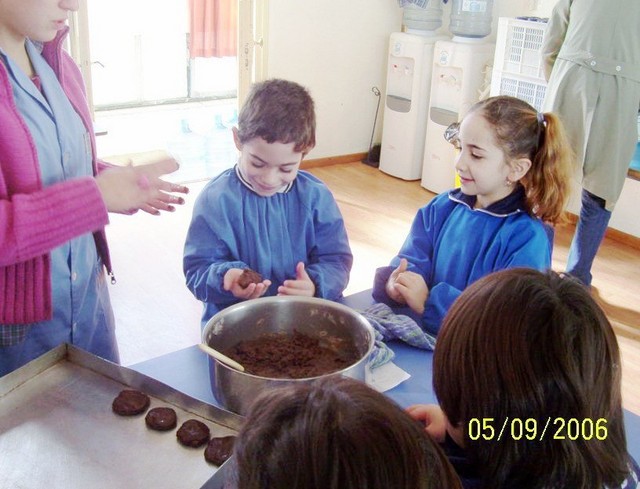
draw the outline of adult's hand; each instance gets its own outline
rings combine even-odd
[[[159,177],[175,172],[179,167],[177,161],[171,157],[167,157],[141,166],[110,167],[100,172],[96,179],[99,188],[106,206],[110,212],[131,213],[140,210],[159,216],[160,211],[175,211],[174,204],[180,205],[184,203],[184,199],[174,193],[188,194],[188,187],[164,181]]]

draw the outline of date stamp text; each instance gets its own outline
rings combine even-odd
[[[471,440],[499,441],[508,436],[513,440],[541,441],[550,436],[555,440],[583,440],[587,441],[594,440],[602,441],[606,439],[608,434],[607,421],[604,417],[596,420],[589,418],[580,419],[576,418],[552,417],[540,421],[534,418],[521,419],[516,417],[512,418],[508,417],[501,421],[494,418],[472,418],[467,425],[468,435]]]

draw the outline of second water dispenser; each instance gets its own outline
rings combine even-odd
[[[493,0],[453,0],[449,28],[450,32],[455,36],[474,38],[480,38],[488,36],[491,32],[492,18]]]

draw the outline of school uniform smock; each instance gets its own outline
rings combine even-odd
[[[339,299],[347,285],[353,260],[342,216],[330,190],[318,179],[306,171],[299,171],[296,179],[278,193],[268,197],[258,196],[243,179],[237,166],[222,173],[207,184],[195,202],[191,224],[186,239],[183,264],[187,286],[204,305],[202,325],[217,312],[240,301],[222,287],[224,275],[231,268],[251,268],[272,282],[265,296],[277,295],[277,289],[286,279],[295,279],[295,269],[298,262],[303,262],[307,273],[315,285],[317,297],[333,300]]]
[[[541,221],[529,215],[524,209],[524,189],[519,185],[510,195],[484,209],[474,209],[476,197],[463,194],[459,189],[438,195],[428,204],[418,211],[407,237],[398,255],[392,259],[390,266],[380,268],[376,271],[373,293],[374,300],[394,306],[401,306],[386,295],[385,285],[390,275],[404,257],[408,262],[408,270],[422,275],[429,289],[423,315],[417,319],[425,330],[432,334],[437,334],[445,314],[462,291],[473,282],[492,272],[513,267],[528,267],[540,270],[548,269],[551,264],[551,245]]]
[[[546,28],[542,47],[545,75],[548,80],[543,109],[558,113],[565,125],[578,161],[582,164],[582,188],[605,200],[607,210],[612,211],[620,195],[637,142],[637,118],[640,101],[640,2],[636,0],[619,0],[612,2],[605,0],[559,0],[554,8]]]
[[[60,344],[68,342],[109,360],[118,361],[114,320],[106,284],[106,278],[93,234],[90,230],[55,247],[49,252],[50,288],[52,310],[50,319],[26,323],[0,324],[0,375],[15,369]],[[37,76],[33,82],[7,55],[0,54],[12,87],[14,103],[30,134],[39,164],[39,180],[36,184],[48,189],[67,180],[93,176],[94,168],[91,135],[65,93],[52,68],[42,56],[40,46],[27,40],[27,51]],[[39,219],[48,219],[45,215],[32,215],[32,225],[37,228]],[[103,204],[100,214],[107,212]],[[62,222],[60,233],[64,232]]]

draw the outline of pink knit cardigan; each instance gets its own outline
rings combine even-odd
[[[0,324],[22,324],[46,320],[52,318],[50,259],[50,250],[86,232],[93,232],[99,254],[107,270],[111,275],[111,266],[104,228],[108,221],[108,213],[94,178],[88,177],[73,179],[43,188],[36,148],[28,128],[14,102],[10,80],[4,64],[0,63]],[[91,136],[94,159],[94,174],[106,164],[97,161],[91,119],[81,73],[71,58],[61,47],[68,30],[60,31],[54,40],[44,45],[43,56],[52,67],[71,103],[81,118]]]

